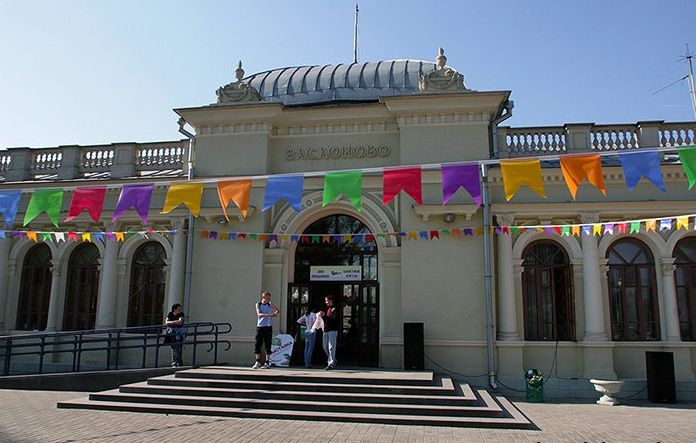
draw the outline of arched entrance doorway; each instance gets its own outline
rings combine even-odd
[[[324,297],[333,295],[337,305],[341,327],[339,331],[337,359],[340,365],[378,366],[379,350],[379,288],[377,268],[377,245],[369,229],[359,219],[343,214],[334,214],[318,220],[310,225],[304,232],[295,252],[294,282],[289,285],[288,300],[288,332],[295,336],[298,329],[296,321],[308,308],[318,310],[325,308]],[[321,341],[318,336],[314,357],[316,364],[326,363],[325,356],[321,348]]]

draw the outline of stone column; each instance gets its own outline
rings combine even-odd
[[[0,239],[0,331],[6,329],[5,321],[9,278],[9,256],[12,240],[5,237],[4,239]]]
[[[58,330],[58,322],[60,302],[59,297],[60,299],[60,280],[62,264],[62,260],[56,259],[51,259],[51,268],[52,276],[50,294],[48,314],[46,332],[53,332]]]
[[[174,303],[183,303],[184,291],[184,279],[186,259],[186,247],[187,249],[186,233],[184,232],[186,220],[184,219],[172,220],[172,224],[176,231],[174,236],[171,262],[169,268],[169,286],[168,290],[166,312]]]
[[[101,273],[96,326],[97,329],[115,328],[116,301],[118,269],[117,264],[119,245],[116,240],[107,238],[105,241],[104,255],[101,261]],[[105,228],[109,233],[115,231],[115,227],[111,225],[106,225]]]
[[[601,285],[600,272],[600,267],[597,241],[594,235],[587,235],[581,234],[581,242],[583,253],[582,261],[583,271],[583,289],[584,309],[585,331],[584,341],[607,341],[608,337],[606,331],[604,320],[604,312],[603,293]],[[599,223],[599,216],[596,214],[581,214],[580,219],[582,223]]]
[[[674,276],[674,272],[676,268],[674,264],[675,260],[673,257],[665,257],[660,259],[660,268],[662,276],[662,286],[664,305],[664,316],[666,323],[666,341],[681,341],[678,307]]]
[[[498,332],[498,340],[520,340],[520,337],[517,325],[517,313],[513,272],[512,245],[512,233],[496,235],[497,247],[497,270],[498,292],[498,309],[499,313]],[[510,226],[514,220],[513,216],[509,215],[495,215],[499,225]]]

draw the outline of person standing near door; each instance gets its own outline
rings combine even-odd
[[[316,336],[316,329],[315,325],[317,316],[313,309],[307,308],[305,314],[297,320],[297,324],[304,324],[304,338],[305,342],[304,349],[304,363],[306,368],[312,368],[312,359]]]
[[[280,310],[270,302],[271,292],[265,291],[261,293],[260,301],[256,303],[257,329],[255,340],[255,357],[256,361],[252,369],[266,369],[270,368],[270,360],[272,336],[272,318],[279,316]],[[263,346],[265,353],[265,363],[261,364],[261,352]]]
[[[329,295],[325,297],[325,302],[327,307],[325,311],[318,314],[322,317],[324,323],[323,344],[323,348],[327,356],[327,365],[325,370],[331,370],[335,368],[336,364],[336,355],[337,337],[339,325],[338,314],[334,304],[334,295]]]

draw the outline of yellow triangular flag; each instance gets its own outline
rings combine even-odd
[[[689,225],[689,217],[677,217],[677,230],[679,230],[683,228],[688,231]]]
[[[417,233],[414,231],[411,231],[407,232],[407,239],[410,240],[416,240],[417,238]]]
[[[31,231],[27,231],[26,234],[27,238],[28,238],[34,241],[34,242],[38,242],[37,236],[37,232]]]
[[[91,237],[90,233],[84,233],[81,235],[82,241],[86,241],[89,242],[91,241]]]
[[[116,232],[115,235],[117,241],[124,241],[124,233],[122,232]]]
[[[193,216],[198,217],[200,210],[203,187],[203,183],[186,183],[182,184],[170,184],[161,213],[164,214],[168,213],[183,203],[189,210]]]
[[[572,235],[575,236],[579,236],[581,231],[580,226],[576,225],[574,225],[571,227]]]
[[[593,224],[593,235],[600,235],[601,237],[601,232],[602,224]]]
[[[527,160],[501,161],[500,163],[505,193],[508,201],[512,199],[522,185],[526,185],[540,196],[546,198],[542,180],[540,160],[536,159],[534,160]]]
[[[645,226],[646,232],[651,231],[651,229],[654,233],[656,230],[657,224],[656,220],[646,220],[645,222]]]

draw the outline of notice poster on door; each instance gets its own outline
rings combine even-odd
[[[362,266],[310,266],[310,281],[360,281],[362,278]]]
[[[269,361],[271,366],[280,367],[289,367],[294,343],[294,340],[292,336],[288,334],[279,334],[272,338],[272,342],[271,353]]]

